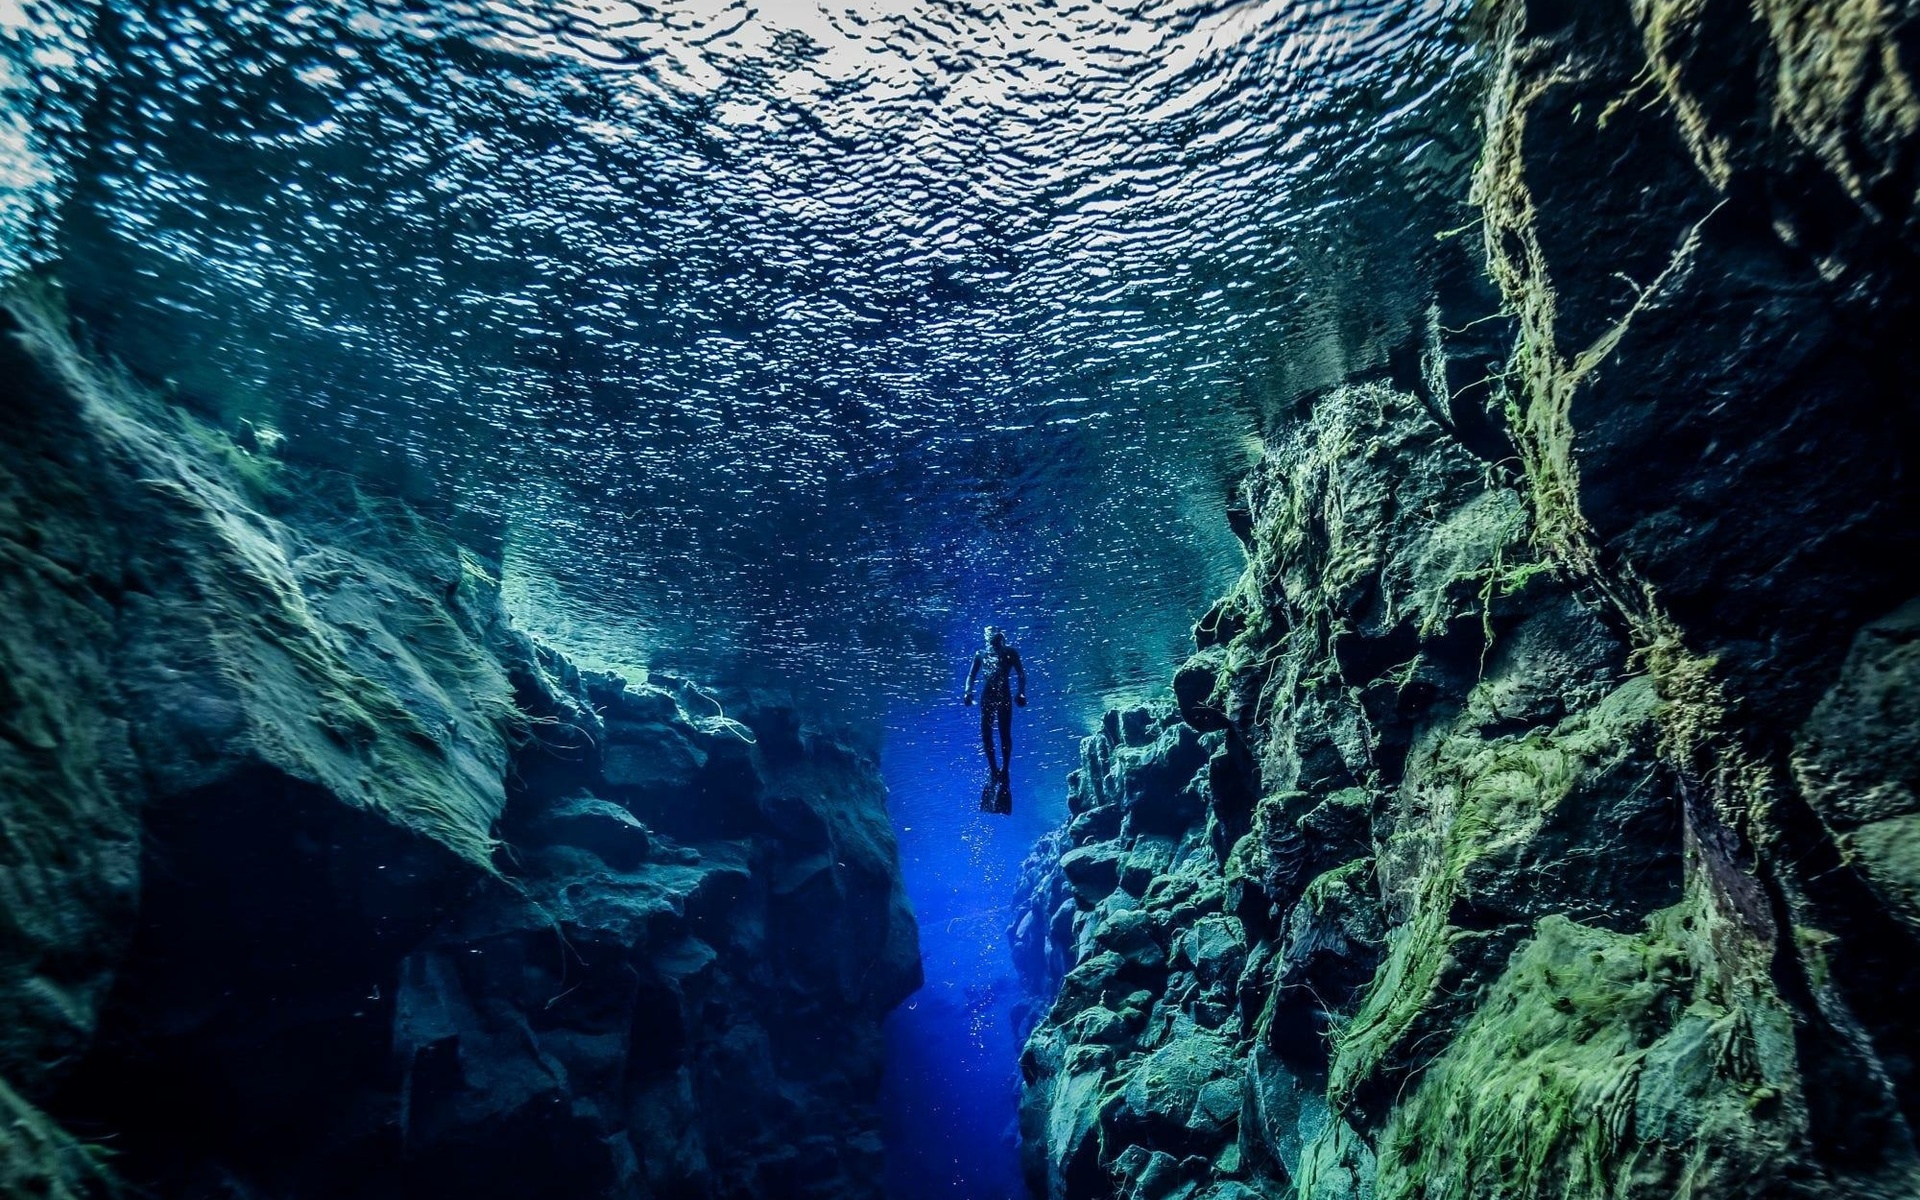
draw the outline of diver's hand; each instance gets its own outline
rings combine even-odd
[[[963,696],[963,703],[968,706],[972,706],[974,703],[974,696],[969,692]]]
[[[1024,707],[1027,703],[1027,699],[1023,692],[1017,696],[1015,701],[1018,706]]]

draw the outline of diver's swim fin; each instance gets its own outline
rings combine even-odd
[[[998,815],[1010,815],[1012,811],[1010,785],[1004,773],[996,771],[991,773],[989,781],[984,785],[981,793],[980,812]]]

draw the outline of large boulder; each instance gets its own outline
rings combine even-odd
[[[0,349],[20,416],[0,457],[0,597],[19,618],[0,631],[0,785],[8,792],[0,887],[8,898],[0,947],[1,1191],[71,1197],[132,1185],[147,1194],[261,1196],[880,1196],[880,1021],[921,980],[917,943],[874,755],[785,711],[729,723],[686,703],[687,689],[587,673],[510,627],[492,565],[405,506],[243,444],[79,352],[45,295],[15,294]],[[64,1130],[62,1123],[114,1147],[110,1163]]]

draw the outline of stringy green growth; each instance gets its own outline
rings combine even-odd
[[[1598,779],[1632,754],[1661,707],[1651,682],[1642,677],[1622,685],[1596,705],[1570,717],[1551,731],[1535,730],[1522,737],[1487,742],[1475,734],[1471,720],[1441,743],[1432,767],[1411,769],[1408,782],[1427,817],[1422,826],[1397,832],[1389,851],[1418,865],[1408,919],[1389,934],[1387,954],[1353,1017],[1334,1032],[1328,1096],[1337,1108],[1345,1105],[1407,1039],[1421,1015],[1441,1000],[1440,985],[1457,932],[1448,921],[1456,902],[1473,894],[1475,872],[1489,861],[1510,864],[1538,838],[1543,825],[1589,781]]]
[[[1914,134],[1920,131],[1920,92],[1902,44],[1911,12],[1881,0],[1760,0],[1749,7],[1769,42],[1769,78],[1760,93],[1771,111],[1754,125],[1762,129],[1789,131],[1862,209],[1883,220],[1886,186],[1900,177]],[[1717,128],[1712,108],[1691,89],[1688,66],[1713,53],[1711,0],[1635,0],[1649,65],[1632,102],[1647,103],[1636,94],[1655,87],[1702,176],[1718,191],[1725,192],[1744,156],[1750,165],[1754,147],[1734,140],[1751,131],[1723,117]]]
[[[1625,934],[1579,925],[1557,915],[1542,919],[1468,1022],[1391,1117],[1379,1140],[1378,1200],[1589,1200],[1663,1200],[1757,1194],[1779,1178],[1779,1158],[1795,1142],[1804,1114],[1786,1090],[1795,1054],[1792,1018],[1775,1006],[1761,1003],[1748,980],[1732,984],[1699,963],[1729,933],[1705,887],[1697,878],[1681,902],[1650,917],[1640,933]]]
[[[0,1080],[0,1194],[9,1197],[41,1197],[47,1200],[100,1200],[122,1196],[125,1192],[108,1168],[108,1153],[103,1147],[80,1142],[64,1131],[43,1112],[17,1094],[4,1080]]]
[[[1448,960],[1450,928],[1446,920],[1447,906],[1458,882],[1435,873],[1424,885],[1411,918],[1390,932],[1386,956],[1369,985],[1356,1014],[1335,1031],[1328,1087],[1329,1101],[1338,1112],[1351,1102],[1357,1088],[1377,1071],[1393,1049],[1400,1044],[1421,1013],[1436,1002],[1439,979]]]
[[[212,477],[188,466],[170,479],[154,481],[175,500],[183,521],[197,527],[211,551],[203,561],[204,597],[216,603],[235,680],[253,699],[262,747],[294,775],[309,778],[348,802],[364,801],[491,871],[491,826],[503,802],[504,749],[478,756],[452,753],[454,745],[498,743],[500,730],[477,723],[481,697],[509,694],[501,669],[438,596],[428,594],[405,566],[379,561],[396,542],[445,561],[444,573],[458,588],[472,582],[455,553],[402,516],[360,496],[325,550],[298,546],[275,522],[250,509],[231,478]],[[447,728],[429,729],[422,711],[441,713]]]
[[[1493,0],[1487,11],[1497,66],[1486,117],[1486,150],[1473,190],[1485,216],[1489,269],[1521,327],[1506,379],[1508,423],[1519,448],[1535,516],[1534,543],[1576,583],[1604,600],[1626,624],[1636,659],[1659,694],[1658,750],[1681,777],[1697,784],[1716,818],[1750,846],[1765,850],[1776,836],[1765,817],[1778,782],[1772,770],[1744,747],[1733,718],[1734,705],[1711,660],[1688,649],[1684,632],[1629,563],[1601,566],[1596,538],[1581,511],[1570,414],[1573,397],[1598,365],[1613,354],[1635,316],[1690,270],[1705,217],[1682,236],[1663,272],[1593,344],[1573,356],[1559,351],[1555,295],[1535,231],[1538,218],[1525,179],[1521,152],[1529,109],[1545,92],[1581,77],[1577,64],[1542,61],[1558,49],[1522,40],[1526,5],[1518,0]],[[1382,1155],[1382,1196],[1422,1196],[1422,1200],[1540,1194],[1533,1182],[1549,1178],[1568,1195],[1746,1194],[1725,1179],[1746,1172],[1749,1180],[1775,1170],[1795,1124],[1798,1086],[1789,1015],[1772,979],[1774,948],[1728,908],[1696,857],[1687,872],[1696,919],[1670,939],[1703,977],[1711,976],[1724,1017],[1715,1036],[1748,1089],[1742,1098],[1721,1097],[1708,1117],[1714,1137],[1700,1139],[1679,1172],[1651,1189],[1632,1190],[1604,1170],[1605,1161],[1625,1163],[1627,1127],[1548,1123],[1560,1136],[1542,1141],[1488,1098],[1475,1102],[1466,1089],[1485,1089],[1497,1062],[1465,1036],[1448,1052],[1460,1069],[1430,1073],[1427,1084],[1440,1098],[1399,1118],[1400,1162],[1394,1175]],[[1479,1121],[1472,1162],[1446,1160],[1440,1144],[1419,1144],[1436,1130]],[[1593,1104],[1596,1082],[1584,1077],[1534,1096],[1549,1113]],[[1693,145],[1711,182],[1716,171],[1713,147]],[[1581,1053],[1564,1046],[1554,1053],[1582,1066]],[[1655,29],[1656,57],[1667,35]],[[1664,1145],[1686,1140],[1668,1130]],[[1515,1078],[1508,1086],[1539,1089]]]
[[[1600,117],[1602,127],[1615,111],[1634,103],[1643,103],[1639,93],[1655,86],[1673,118],[1674,126],[1700,172],[1715,189],[1724,192],[1732,176],[1733,149],[1728,139],[1714,131],[1709,111],[1683,84],[1682,67],[1687,51],[1703,25],[1712,0],[1639,0],[1638,13],[1648,54],[1647,70],[1634,92],[1615,101]]]
[[[1282,597],[1286,594],[1285,571],[1289,554],[1298,554],[1303,547],[1307,497],[1301,487],[1289,486],[1276,491],[1252,487],[1250,482],[1242,485],[1256,532],[1247,563],[1221,603],[1222,617],[1240,622],[1242,630],[1226,644],[1224,666],[1219,672],[1207,705],[1219,710],[1228,711],[1232,690],[1247,678],[1262,679],[1277,660],[1297,666],[1300,656],[1285,653],[1298,629],[1276,630],[1275,614],[1284,612]],[[1292,686],[1296,679],[1265,683],[1256,710],[1277,690],[1276,684]],[[1261,496],[1277,495],[1275,503],[1262,505]],[[1255,471],[1277,469],[1271,462],[1259,464]]]
[[[1423,563],[1427,585],[1415,599],[1422,614],[1418,632],[1424,640],[1442,631],[1457,613],[1456,595],[1472,595],[1477,606],[1481,637],[1481,673],[1496,641],[1493,618],[1495,602],[1517,595],[1539,577],[1558,574],[1556,563],[1529,551],[1531,510],[1513,490],[1489,486],[1486,491],[1448,516],[1425,540],[1426,557],[1445,562]]]
[[[1374,1200],[1374,1156],[1369,1142],[1343,1119],[1332,1116],[1303,1148],[1293,1196],[1297,1200]]]
[[[1222,617],[1241,628],[1223,649],[1210,704],[1220,711],[1250,713],[1253,724],[1301,719],[1301,706],[1335,705],[1345,689],[1368,681],[1344,678],[1333,647],[1362,621],[1376,637],[1404,623],[1426,636],[1470,609],[1490,570],[1504,582],[1502,549],[1526,523],[1527,511],[1511,491],[1491,486],[1462,506],[1451,489],[1480,473],[1465,451],[1454,451],[1417,400],[1378,383],[1340,388],[1317,402],[1311,418],[1256,465],[1242,488],[1254,533],[1246,566],[1221,606]],[[1261,764],[1273,779],[1286,777],[1286,765],[1272,760]],[[1274,738],[1262,746],[1266,755],[1286,740]]]
[[[1526,5],[1518,0],[1492,0],[1484,15],[1497,57],[1483,123],[1486,134],[1470,197],[1483,213],[1484,248],[1489,271],[1520,328],[1505,377],[1507,422],[1519,451],[1535,512],[1535,542],[1580,578],[1601,576],[1590,527],[1581,509],[1571,413],[1574,395],[1599,365],[1611,356],[1637,316],[1690,269],[1707,216],[1684,233],[1661,274],[1639,293],[1630,308],[1586,348],[1570,353],[1561,348],[1558,335],[1558,299],[1538,235],[1539,216],[1526,177],[1524,147],[1531,108],[1548,92],[1586,77],[1581,65],[1561,59],[1545,70],[1533,70],[1553,48],[1523,38]]]
[[[1688,777],[1702,782],[1720,820],[1744,840],[1762,850],[1776,847],[1778,832],[1767,818],[1782,783],[1774,769],[1745,748],[1733,719],[1734,703],[1716,669],[1715,659],[1688,651],[1678,625],[1656,604],[1650,588],[1643,588],[1644,606],[1632,623],[1637,639],[1636,657],[1655,681],[1664,701],[1660,743],[1663,755]]]
[[[1313,542],[1311,505],[1315,497],[1338,487],[1339,474],[1325,469],[1330,459],[1353,451],[1350,431],[1341,429],[1316,453],[1284,466],[1269,458],[1255,469],[1275,477],[1265,486],[1242,485],[1256,534],[1247,565],[1225,598],[1223,610],[1244,622],[1244,630],[1228,644],[1226,665],[1213,701],[1224,701],[1223,689],[1237,676],[1263,670],[1288,647],[1288,639],[1302,633],[1322,653],[1329,637],[1327,595],[1351,583],[1371,566],[1342,553],[1337,525],[1326,529],[1324,545]],[[1277,612],[1305,618],[1277,637],[1274,621]],[[1305,559],[1325,567],[1306,576],[1307,588],[1303,591],[1297,566]],[[1338,509],[1338,493],[1326,495],[1324,507]],[[1310,654],[1287,656],[1294,659],[1321,657]]]
[[[1246,568],[1223,608],[1245,627],[1228,645],[1210,702],[1225,712],[1251,699],[1254,723],[1340,719],[1353,704],[1348,689],[1367,681],[1343,678],[1333,645],[1360,618],[1376,633],[1404,625],[1429,638],[1459,617],[1477,614],[1491,644],[1490,604],[1555,568],[1524,549],[1531,515],[1516,494],[1489,481],[1463,505],[1456,489],[1484,473],[1468,459],[1449,465],[1432,459],[1440,435],[1411,399],[1372,385],[1341,390],[1323,399],[1297,441],[1275,448],[1256,470],[1244,492],[1255,533]],[[1524,837],[1572,788],[1581,771],[1622,744],[1613,732],[1569,727],[1490,749],[1478,734],[1460,737],[1425,780],[1421,805],[1433,819],[1410,837],[1430,839],[1411,884],[1420,894],[1398,900],[1410,916],[1391,933],[1383,962],[1357,1013],[1336,1035],[1331,1095],[1338,1107],[1396,1051],[1435,997],[1455,936],[1446,919],[1472,868],[1492,848],[1506,846],[1508,828]],[[1259,876],[1267,825],[1286,819],[1276,792],[1256,808],[1253,833],[1234,849],[1227,872]],[[1262,774],[1269,781],[1288,779],[1291,739],[1276,735],[1261,742]],[[1428,491],[1410,490],[1396,462],[1417,459]],[[1402,666],[1402,683],[1418,666],[1418,658]],[[1377,604],[1363,619],[1351,614]]]
[[[1557,68],[1523,84],[1523,70],[1538,52],[1521,41],[1526,6],[1513,0],[1496,0],[1487,7],[1492,42],[1498,56],[1489,90],[1481,156],[1470,199],[1482,211],[1486,258],[1490,272],[1518,323],[1519,333],[1507,370],[1507,416],[1530,488],[1535,511],[1534,536],[1543,547],[1583,568],[1588,529],[1578,501],[1578,477],[1572,459],[1571,398],[1578,379],[1556,346],[1557,296],[1549,281],[1545,256],[1536,234],[1537,214],[1525,176],[1523,150],[1528,110],[1544,93],[1574,78],[1567,68]]]
[[[1581,78],[1580,68],[1565,62],[1533,72],[1551,48],[1523,39],[1526,5],[1518,0],[1492,0],[1484,14],[1497,58],[1485,119],[1485,150],[1473,184],[1473,199],[1485,215],[1485,247],[1490,273],[1519,322],[1519,333],[1507,373],[1507,421],[1521,453],[1534,519],[1534,543],[1573,580],[1590,587],[1625,619],[1638,659],[1654,678],[1665,702],[1662,751],[1689,776],[1709,780],[1730,824],[1745,834],[1749,815],[1764,808],[1774,783],[1770,772],[1739,747],[1730,718],[1731,702],[1714,673],[1714,662],[1686,650],[1683,633],[1629,563],[1602,570],[1593,533],[1581,509],[1570,412],[1574,396],[1593,371],[1613,353],[1638,313],[1690,270],[1703,227],[1718,207],[1683,234],[1667,265],[1618,320],[1585,349],[1569,357],[1558,348],[1556,297],[1537,235],[1538,214],[1525,179],[1523,152],[1529,110],[1544,94]],[[1696,146],[1711,181],[1716,156]],[[1654,42],[1663,45],[1668,34],[1654,30]]]
[[[1491,1200],[1497,1196],[1581,1199],[1626,1195],[1619,1176],[1632,1144],[1634,1105],[1642,1061],[1687,1003],[1689,967],[1685,956],[1664,933],[1672,911],[1657,916],[1646,934],[1632,936],[1579,926],[1558,915],[1546,918],[1445,1053],[1430,1066],[1414,1094],[1396,1110],[1379,1140],[1378,1200]]]
[[[1902,196],[1888,185],[1911,187],[1911,145],[1920,128],[1920,87],[1912,61],[1912,8],[1878,0],[1762,0],[1756,5],[1769,31],[1774,55],[1773,121],[1790,128],[1865,210],[1881,220],[1891,198],[1900,207],[1912,204],[1912,192]]]
[[[287,500],[287,473],[284,463],[270,452],[269,447],[279,445],[278,434],[260,438],[258,451],[247,449],[216,427],[198,420],[189,420],[183,423],[196,448],[209,460],[217,465],[220,473],[233,482],[249,500],[257,504],[277,504]]]
[[[1354,860],[1316,876],[1306,887],[1301,902],[1316,916],[1324,915],[1330,904],[1344,901],[1361,893],[1368,884],[1374,861],[1369,857]]]

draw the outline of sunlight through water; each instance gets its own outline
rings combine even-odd
[[[1088,717],[1109,697],[1159,688],[1193,617],[1239,568],[1221,504],[1264,417],[1381,356],[1422,300],[1416,261],[1452,216],[1464,136],[1448,116],[1470,68],[1453,27],[1466,1],[1414,3],[671,3],[167,3],[6,4],[7,87],[57,83],[40,101],[58,116],[0,136],[12,148],[0,224],[11,260],[59,258],[72,305],[109,350],[207,412],[286,433],[285,453],[379,477],[498,547],[519,618],[589,662],[781,689],[864,716],[946,684],[943,650],[966,594],[1035,613],[1035,633]]]
[[[1437,238],[1464,225],[1474,62],[1460,27],[1472,1],[968,0],[572,0],[155,0],[57,4],[0,0],[0,271],[50,270],[97,347],[238,436],[398,492],[499,563],[512,616],[585,666],[689,677],[719,704],[784,699],[880,748],[907,885],[920,918],[927,985],[891,1019],[886,1109],[893,1200],[995,1200],[1020,1193],[1013,1119],[1021,995],[1004,939],[1021,860],[1060,816],[1077,740],[1106,707],[1162,696],[1196,618],[1243,566],[1225,503],[1267,430],[1337,382],[1386,367],[1427,306]],[[1018,715],[1013,818],[982,817],[976,715],[958,704],[964,667],[987,621],[1010,628],[1032,671],[1034,704]]]

